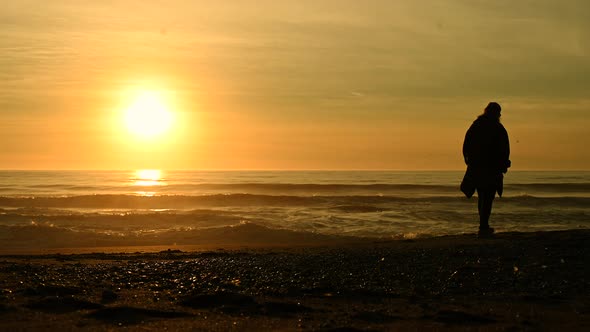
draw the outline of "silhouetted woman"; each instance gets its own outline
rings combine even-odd
[[[492,205],[496,192],[501,196],[503,189],[503,175],[511,165],[509,158],[510,151],[508,133],[500,122],[501,106],[495,102],[490,102],[485,109],[483,114],[478,117],[467,131],[463,146],[463,155],[467,166],[466,179],[473,189],[477,190],[478,198],[478,209],[480,220],[479,235],[491,235],[495,230],[489,226],[489,219],[492,209]],[[471,196],[466,192],[467,197]]]

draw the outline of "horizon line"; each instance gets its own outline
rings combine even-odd
[[[154,168],[140,168],[118,169],[34,169],[6,169],[0,168],[0,171],[18,172],[53,171],[91,172],[113,172],[117,171],[122,172],[144,170],[153,170],[177,172],[323,172],[352,172],[356,171],[361,172],[448,172],[465,171],[465,168],[459,169],[326,169],[270,169],[241,169],[237,168],[233,169],[176,169]],[[540,172],[588,172],[590,169],[515,169],[508,172],[533,171]]]

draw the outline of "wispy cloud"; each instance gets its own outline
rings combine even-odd
[[[365,1],[345,0],[255,1],[201,1],[176,0],[129,1],[49,1],[23,0],[4,2],[0,17],[0,117],[12,112],[48,112],[48,105],[75,113],[80,104],[66,101],[95,98],[99,94],[115,94],[126,84],[152,79],[169,82],[188,98],[211,106],[203,110],[236,110],[284,124],[338,119],[347,131],[355,125],[365,128],[400,121],[406,126],[446,126],[455,130],[456,123],[470,119],[482,102],[496,98],[527,114],[527,105],[549,105],[570,115],[587,112],[587,88],[590,84],[590,2],[583,0],[522,0],[433,0],[411,1],[370,0]],[[541,122],[556,122],[556,113],[541,112]],[[575,115],[563,120],[572,125],[588,123]],[[526,122],[525,116],[514,117],[517,127]],[[578,104],[575,108],[562,106],[564,100]],[[453,135],[445,133],[448,144],[455,144]],[[383,151],[391,151],[392,145],[382,144]]]

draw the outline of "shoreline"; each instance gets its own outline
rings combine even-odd
[[[149,252],[93,252],[72,254],[0,255],[0,330],[25,330],[70,329],[107,330],[121,326],[131,330],[228,330],[317,330],[334,331],[345,329],[352,331],[379,330],[474,330],[532,330],[583,329],[590,326],[590,296],[589,291],[590,229],[525,233],[499,233],[492,239],[478,239],[473,233],[432,238],[318,246],[281,247],[274,246],[218,247],[194,251],[158,247]]]
[[[379,238],[325,235],[320,235],[310,240],[308,235],[295,231],[281,230],[277,231],[296,235],[295,240],[300,240],[300,243],[296,243],[290,238],[288,243],[282,243],[267,239],[261,241],[249,239],[243,237],[225,242],[217,243],[206,242],[198,244],[176,244],[168,245],[162,244],[93,246],[71,247],[57,247],[57,246],[37,248],[12,247],[0,248],[0,260],[4,257],[24,257],[28,256],[42,258],[43,256],[66,255],[74,257],[78,255],[99,254],[110,255],[124,254],[139,255],[164,254],[171,251],[177,254],[195,254],[213,251],[227,251],[231,252],[250,251],[287,250],[334,248],[366,248],[384,246],[407,246],[412,243],[416,246],[435,247],[462,244],[480,244],[489,241],[501,242],[522,239],[556,237],[566,237],[575,233],[590,234],[590,228],[580,228],[576,229],[541,231],[512,231],[495,233],[492,238],[478,238],[477,233],[468,233],[433,236],[424,236],[404,238]]]

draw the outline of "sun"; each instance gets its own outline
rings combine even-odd
[[[169,130],[173,121],[173,116],[161,93],[157,91],[140,91],[129,106],[125,109],[124,120],[127,128],[129,132],[140,138],[152,138],[161,135]]]

